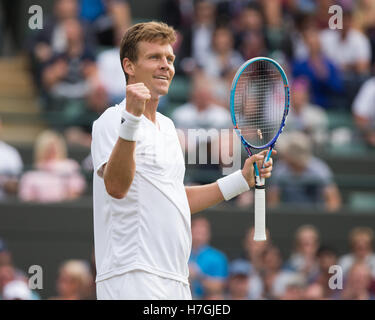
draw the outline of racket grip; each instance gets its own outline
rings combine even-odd
[[[255,220],[254,225],[254,241],[262,241],[266,240],[265,219],[265,190],[264,188],[260,189],[255,188],[254,212],[254,216]]]

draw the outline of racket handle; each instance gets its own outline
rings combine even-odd
[[[265,189],[257,189],[256,187],[255,192],[255,196],[254,205],[255,203],[254,212],[254,216],[255,220],[254,225],[254,241],[262,241],[266,240],[265,219]]]

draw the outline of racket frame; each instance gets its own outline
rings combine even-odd
[[[290,105],[290,91],[287,77],[282,67],[273,59],[266,57],[258,57],[245,61],[237,71],[232,82],[230,97],[230,109],[232,121],[236,133],[239,137],[247,152],[249,157],[253,155],[251,148],[259,150],[269,148],[262,166],[264,169],[264,163],[268,162],[275,144],[285,125],[286,118],[288,114]],[[282,121],[281,121],[279,130],[272,139],[266,144],[262,146],[253,146],[247,142],[241,134],[236,121],[234,107],[235,103],[234,102],[237,84],[242,74],[247,68],[249,66],[258,61],[267,61],[273,64],[277,68],[281,75],[284,83],[285,103]],[[260,177],[260,173],[257,165],[254,161],[255,181],[255,202],[258,197],[264,199],[265,179]],[[255,226],[258,222],[263,226],[258,233],[255,229],[254,240],[257,241],[262,241],[266,240],[265,229],[265,214],[263,214],[263,218],[255,213]],[[260,219],[260,222],[256,221]]]

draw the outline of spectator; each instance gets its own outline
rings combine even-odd
[[[375,295],[371,294],[369,290],[371,283],[372,279],[371,275],[371,271],[368,265],[364,262],[355,262],[351,267],[348,273],[347,281],[345,283],[344,288],[340,297],[340,299],[345,300],[375,300]]]
[[[375,254],[372,247],[374,239],[374,233],[372,229],[367,227],[357,227],[352,229],[349,235],[349,244],[352,252],[343,256],[339,260],[339,264],[343,269],[343,271],[344,277],[355,262],[362,262],[368,264],[372,277],[375,277]]]
[[[345,10],[343,16],[343,30],[333,30],[327,29],[321,32],[322,50],[326,56],[337,64],[341,71],[346,72],[360,74],[367,74],[370,68],[371,56],[371,49],[369,40],[360,31],[356,30],[352,27],[352,12]]]
[[[244,257],[250,264],[251,268],[251,272],[249,282],[249,288],[248,295],[249,299],[254,300],[263,299],[264,285],[261,276],[264,270],[264,262],[263,258],[264,254],[269,246],[271,245],[270,234],[268,228],[266,231],[266,241],[254,241],[254,227],[251,227],[246,233],[244,241]]]
[[[275,1],[262,1],[262,8],[264,13],[265,19],[265,35],[267,44],[267,48],[270,54],[282,53],[286,57],[292,57],[292,44],[290,34],[290,25],[290,19],[283,18],[282,9],[283,1],[279,0]]]
[[[310,94],[312,103],[313,103],[328,109],[332,107],[332,97],[341,92],[342,88],[342,80],[338,69],[334,66],[332,57],[331,60],[322,53],[318,30],[315,28],[310,26],[304,30],[302,34],[309,53],[307,58],[305,59],[295,61],[292,68],[293,70],[293,77],[305,77],[309,80],[310,86]]]
[[[73,19],[78,19],[79,13],[79,5],[77,0],[58,0],[54,3],[52,16],[47,16],[43,25],[43,28],[31,34],[31,38],[29,40],[29,51],[33,64],[33,69],[36,82],[39,87],[42,85],[41,74],[45,64],[56,54],[62,54],[67,50],[68,42],[64,24],[66,20]],[[95,40],[89,27],[86,23],[83,23],[83,28],[84,40],[86,45],[92,47],[96,45]]]
[[[283,157],[276,163],[267,193],[269,206],[275,206],[281,202],[294,205],[317,207],[321,207],[330,212],[337,211],[341,205],[341,197],[338,189],[333,179],[332,173],[328,166],[321,160],[313,156],[311,150],[312,146],[310,140],[302,132],[290,132],[281,136],[278,142],[279,147],[279,152]]]
[[[291,278],[295,276],[295,272],[287,270],[282,270],[282,259],[280,251],[277,247],[273,246],[268,246],[263,255],[263,269],[261,275],[263,281],[264,287],[263,298],[272,300],[275,299],[279,299],[284,294],[286,289],[286,285]]]
[[[353,15],[353,27],[361,32],[367,36],[371,44],[372,58],[372,62],[375,62],[375,2],[371,0],[358,0],[355,5],[355,9]]]
[[[238,19],[235,19],[234,23],[236,31],[235,32],[235,48],[239,49],[244,38],[248,33],[264,34],[264,18],[261,9],[257,4],[253,2],[244,7],[240,12]]]
[[[323,287],[321,284],[317,283],[313,283],[313,284],[308,285],[305,289],[303,293],[303,299],[306,300],[323,300],[324,298],[324,292]]]
[[[1,153],[0,162],[0,201],[5,199],[11,195],[17,194],[19,178],[22,172],[23,168],[23,163],[21,157],[19,153],[15,148],[0,140],[0,155]],[[0,136],[1,134],[2,126],[1,117],[0,120]]]
[[[51,125],[64,128],[77,127],[76,131],[80,130],[81,135],[76,134],[77,137],[74,142],[89,146],[91,141],[91,124],[105,108],[107,99],[105,90],[99,84],[94,53],[83,43],[83,30],[78,20],[72,18],[65,21],[63,25],[67,41],[67,49],[62,53],[53,56],[47,64],[42,74],[42,79],[44,87],[48,97],[47,104],[47,111],[57,111],[59,115],[59,119],[55,119],[56,123],[52,121]],[[71,135],[67,132],[68,141],[72,140]]]
[[[214,90],[211,79],[201,72],[197,71],[193,77],[193,82],[191,92],[191,97],[189,102],[177,108],[172,114],[172,118],[177,128],[184,129],[203,128],[208,129],[215,128],[219,129],[232,127],[230,112],[223,106],[218,105],[214,103]]]
[[[212,41],[212,48],[207,57],[206,62],[203,67],[206,74],[211,77],[219,78],[224,76],[226,72],[234,69],[238,69],[242,65],[244,61],[240,53],[234,50],[234,42],[231,30],[227,27],[223,26],[218,26],[215,30],[213,34]]]
[[[19,196],[22,201],[45,202],[55,202],[74,199],[80,196],[85,189],[86,183],[80,172],[80,168],[77,161],[67,158],[66,144],[62,136],[52,131],[47,130],[41,133],[37,139],[34,148],[34,170],[25,173],[21,178],[19,192]]]
[[[319,247],[319,234],[317,230],[314,226],[310,225],[304,225],[299,227],[295,234],[295,242],[294,249],[291,255],[286,264],[286,268],[292,271],[294,271],[300,274],[305,278],[308,283],[312,282],[314,276],[317,274],[318,270],[317,251]]]
[[[354,100],[353,104],[352,109],[354,115],[354,119],[357,127],[366,144],[371,148],[375,148],[375,77],[372,77],[363,84],[358,94]]]
[[[304,296],[304,294],[306,287],[306,282],[305,278],[301,275],[300,274],[296,274],[291,277],[288,280],[285,285],[285,289],[282,296],[281,295],[280,300],[302,300]]]
[[[309,95],[308,88],[309,84],[308,81],[303,78],[296,78],[291,85],[291,107],[288,116],[287,125],[285,128],[286,132],[293,131],[301,131],[310,137],[316,147],[322,146],[326,141],[328,134],[328,118],[326,114],[320,106],[312,104],[309,100]]]
[[[58,295],[49,299],[56,300],[85,300],[90,294],[89,289],[92,288],[92,283],[93,279],[90,270],[89,265],[85,261],[79,260],[69,260],[60,265],[57,283],[57,291]]]
[[[247,300],[248,298],[249,285],[250,279],[251,267],[248,261],[240,259],[238,259],[231,262],[229,269],[228,290],[228,294],[225,299],[234,300]]]
[[[12,280],[5,285],[3,289],[3,295],[2,295],[4,300],[32,300],[32,292],[29,288],[26,282],[21,280]]]
[[[332,273],[330,273],[330,268],[335,265],[337,265],[338,257],[337,252],[333,249],[327,246],[320,246],[317,252],[317,257],[319,266],[317,274],[313,277],[312,281],[312,285],[319,285],[322,290],[322,299],[333,299],[337,298],[337,290],[332,290],[329,286],[331,276],[332,278]],[[310,288],[312,292],[307,292],[306,295],[312,294],[316,292],[321,290],[316,287],[312,287],[314,288]]]
[[[180,60],[181,62],[179,67],[186,73],[192,72],[197,66],[200,67],[204,66],[207,62],[207,57],[209,53],[215,24],[216,8],[215,4],[209,0],[199,0],[195,2],[194,9],[194,16],[191,28],[184,30],[182,34],[182,43],[180,51]]]
[[[96,37],[97,42],[102,46],[112,46],[116,45],[115,36],[117,29],[126,30],[131,24],[131,10],[129,2],[125,0],[80,0],[80,16],[83,21],[87,21],[92,31]]]
[[[120,103],[125,97],[126,79],[123,73],[120,60],[120,51],[119,47],[121,42],[123,30],[117,29],[115,31],[115,39],[116,47],[102,51],[97,57],[98,78],[99,78],[100,84],[104,89],[109,100],[104,104],[111,106]]]
[[[189,280],[191,284],[192,295],[194,299],[199,299],[205,296],[206,292],[223,292],[228,273],[228,264],[226,256],[223,253],[209,245],[211,235],[211,231],[209,221],[205,218],[199,217],[192,220],[192,249],[189,261],[189,270],[190,276]]]

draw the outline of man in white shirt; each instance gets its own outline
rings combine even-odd
[[[172,46],[176,38],[174,30],[163,23],[151,22],[136,24],[127,30],[121,43],[120,58],[127,82],[126,99],[118,105],[108,108],[93,125],[92,153],[94,168],[94,227],[97,276],[97,299],[192,299],[188,281],[188,261],[191,249],[191,214],[205,209],[224,200],[228,200],[254,186],[253,163],[258,160],[259,166],[266,153],[255,155],[248,159],[242,169],[211,184],[186,188],[183,184],[185,169],[183,156],[174,125],[170,119],[157,112],[159,97],[166,94],[174,74],[174,56]],[[272,162],[271,159],[260,172],[266,178],[271,176]]]
[[[343,30],[335,30],[327,29],[321,32],[321,39],[322,49],[325,55],[337,64],[340,69],[344,72],[354,72],[358,74],[366,74],[370,71],[371,51],[371,47],[370,42],[364,34],[352,27],[352,13],[345,10],[343,20]]]

